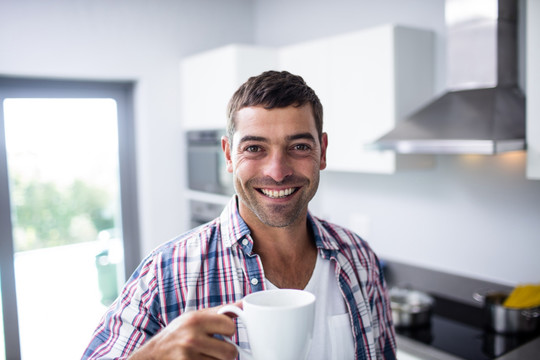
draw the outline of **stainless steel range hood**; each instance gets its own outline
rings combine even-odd
[[[391,131],[376,141],[371,147],[382,150],[393,150],[399,153],[435,154],[493,154],[506,151],[525,149],[525,98],[517,83],[517,0],[446,0],[448,92],[402,121]]]

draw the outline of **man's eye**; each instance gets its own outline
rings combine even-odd
[[[259,146],[255,145],[250,145],[245,148],[245,151],[250,152],[257,152],[261,151],[261,148]]]
[[[307,151],[311,149],[311,147],[309,145],[305,144],[295,144],[293,148],[294,150],[303,151]]]

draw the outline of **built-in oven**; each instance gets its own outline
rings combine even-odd
[[[221,147],[221,138],[226,132],[222,129],[208,129],[206,130],[193,130],[187,132],[187,143],[188,187],[192,190],[206,192],[215,194],[230,195],[234,193],[231,174],[227,172],[225,159]]]
[[[232,175],[227,172],[225,158],[221,146],[221,137],[226,134],[224,129],[206,129],[204,130],[191,130],[186,133],[187,139],[187,176],[190,201],[189,206],[191,227],[195,227],[210,221],[219,216],[225,205],[234,191],[232,179]]]

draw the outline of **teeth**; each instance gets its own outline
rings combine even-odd
[[[271,198],[280,198],[288,196],[294,192],[294,188],[288,188],[290,189],[278,190],[273,190],[261,189],[262,193],[267,196]]]

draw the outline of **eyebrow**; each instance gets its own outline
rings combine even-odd
[[[310,133],[308,132],[304,132],[306,133],[302,133],[291,135],[286,137],[287,141],[292,141],[300,139],[304,139],[309,140],[313,142],[316,142],[314,136]],[[247,135],[240,139],[239,143],[247,142],[251,141],[260,142],[266,142],[270,141],[266,138],[261,136]]]
[[[260,136],[246,135],[239,140],[239,143],[247,142],[251,141],[260,142],[265,142],[269,141],[265,138]]]
[[[301,133],[292,135],[287,137],[287,140],[291,141],[293,140],[304,139],[309,140],[313,142],[317,142],[316,141],[314,137],[311,133],[307,132],[305,133]]]

